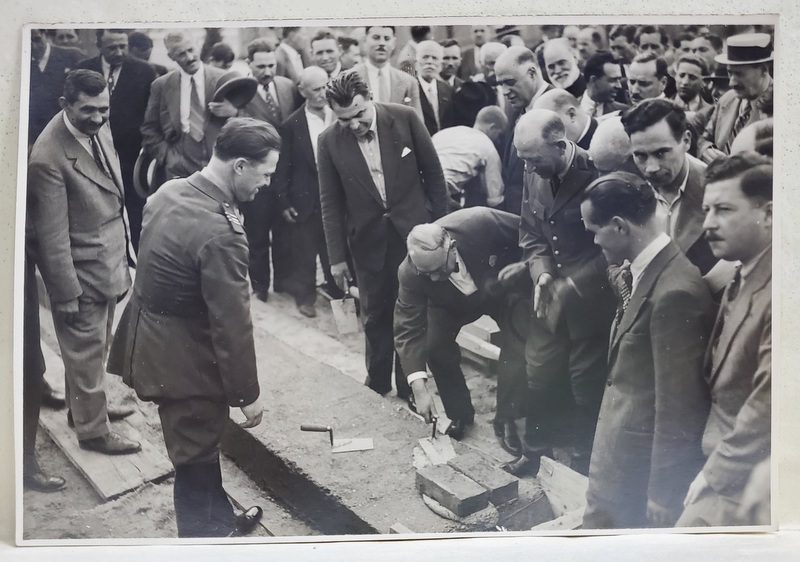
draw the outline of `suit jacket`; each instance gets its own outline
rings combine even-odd
[[[241,110],[240,115],[257,119],[269,122],[277,128],[303,103],[297,88],[291,80],[282,76],[276,76],[273,78],[276,89],[278,107],[280,111],[280,122],[273,122],[267,110],[266,103],[258,92],[247,105]]]
[[[505,187],[505,210],[517,214],[520,212],[522,199],[525,166],[524,161],[519,158],[514,143],[514,123],[509,121],[510,130],[504,148],[502,156],[502,162],[503,166],[502,173],[503,180]],[[549,83],[542,93],[542,94],[554,89]],[[534,101],[539,98],[533,98],[529,107]],[[518,115],[522,115],[523,111]]]
[[[118,80],[111,95],[109,118],[109,122],[114,140],[114,145],[120,157],[120,163],[124,169],[132,170],[141,148],[142,138],[140,130],[148,103],[152,83],[156,78],[156,73],[149,64],[127,56],[122,65]],[[79,67],[103,73],[101,57],[99,56],[80,62]]]
[[[168,178],[178,175],[172,170],[183,170],[194,166],[186,166],[180,150],[180,143],[184,134],[182,130],[180,114],[180,85],[181,75],[179,69],[175,69],[152,82],[150,96],[141,128],[143,148],[162,165],[166,168]],[[216,117],[206,108],[204,126],[204,143],[210,156],[214,142],[226,119]],[[206,103],[211,102],[220,77],[226,72],[211,66],[204,65],[205,97]]]
[[[617,112],[622,112],[628,109],[629,105],[615,101],[609,102],[604,102],[603,107],[603,113],[600,118],[605,117],[612,113]]]
[[[387,202],[384,206],[355,137],[350,130],[336,123],[327,128],[318,139],[318,162],[322,217],[331,264],[345,262],[346,253],[345,231],[356,267],[364,271],[378,271],[383,267],[389,228],[394,228],[404,240],[413,226],[440,218],[447,213],[447,191],[441,166],[431,139],[422,122],[412,109],[394,104],[375,103],[375,107],[382,165],[384,173]]]
[[[390,102],[406,105],[414,108],[420,118],[423,119],[418,81],[413,77],[391,66],[386,66],[389,70],[390,88],[391,89]],[[352,69],[359,73],[369,87],[369,82],[366,63],[358,63]]]
[[[109,356],[108,371],[117,374],[145,400],[203,398],[224,402],[233,407],[242,407],[255,401],[259,394],[249,295],[247,238],[235,212],[235,203],[214,184],[198,172],[187,178],[170,181],[148,198],[144,211],[143,225],[134,291],[121,319]]]
[[[566,302],[563,312],[571,339],[597,335],[608,330],[616,305],[615,300],[609,286],[606,271],[606,261],[599,247],[594,244],[593,235],[585,229],[580,212],[581,199],[586,187],[599,175],[586,152],[575,146],[575,155],[557,193],[553,195],[550,181],[530,172],[525,172],[525,177],[520,228],[520,242],[523,252],[523,258],[529,265],[534,284],[542,273],[549,273],[555,278],[571,278],[580,295]]]
[[[63,94],[64,85],[67,73],[77,67],[79,61],[84,58],[83,52],[75,48],[67,48],[51,45],[49,58],[43,72],[39,70],[37,63],[31,62],[28,142],[32,145],[50,121],[61,110],[59,99]]]
[[[600,411],[591,460],[585,519],[587,526],[620,528],[649,526],[646,516],[647,499],[669,510],[675,522],[683,509],[682,500],[704,460],[700,444],[709,406],[709,393],[703,374],[703,358],[713,320],[713,303],[706,285],[695,268],[682,254],[676,244],[669,242],[645,269],[616,330],[613,334],[609,352],[610,372]]]
[[[462,51],[462,61],[457,73],[458,77],[465,81],[469,80],[471,77],[479,72],[476,63],[476,51],[478,47],[473,46]]]
[[[705,219],[705,214],[702,208],[702,203],[705,186],[704,176],[706,165],[694,157],[687,155],[689,169],[686,187],[681,197],[682,199],[680,210],[675,226],[675,241],[687,257],[700,271],[702,276],[709,272],[718,261],[711,250],[710,246],[704,235],[703,223]]]
[[[590,122],[589,127],[586,132],[581,138],[576,141],[576,145],[585,150],[588,150],[592,138],[598,126],[598,121],[594,117],[590,117]]]
[[[424,123],[430,135],[432,136],[441,129],[453,126],[453,88],[445,82],[437,79],[437,93],[439,113],[439,124],[437,124],[433,108],[430,103],[418,80],[418,88]]]
[[[404,371],[410,373],[426,370],[427,312],[429,306],[447,310],[466,324],[485,314],[494,313],[492,301],[498,299],[488,290],[488,285],[497,279],[498,272],[508,264],[518,262],[521,256],[518,240],[519,216],[485,207],[475,207],[456,211],[435,222],[444,228],[456,242],[457,250],[478,290],[467,297],[448,280],[434,281],[427,275],[419,275],[407,256],[398,270],[399,288],[394,317],[395,343]]]
[[[298,109],[280,126],[281,146],[281,155],[272,182],[282,211],[292,206],[298,213],[297,220],[302,223],[308,219],[314,210],[320,209],[320,197],[318,173],[304,105]]]
[[[123,208],[124,195],[120,177],[121,173],[108,126],[104,126],[98,134],[98,142],[106,156],[115,180],[107,176],[97,165],[93,157],[77,140],[65,125],[63,111],[52,118],[34,145],[29,160],[27,181],[31,222],[38,249],[37,263],[51,298],[54,302],[65,302],[79,297],[100,302],[118,299],[130,286]]]
[[[729,302],[729,289],[725,292],[712,337],[718,333],[717,353],[712,353],[710,346],[706,356],[707,378],[711,389],[712,403],[703,438],[703,450],[708,458],[703,468],[704,475],[711,488],[719,494],[736,499],[740,497],[752,469],[761,461],[770,456],[771,422],[771,327],[772,287],[771,283],[772,253],[769,248],[743,283],[736,298]],[[726,308],[730,308],[727,317],[722,320]]]
[[[697,141],[698,147],[697,153],[699,158],[708,164],[715,158],[714,151],[709,152],[709,148],[715,148],[726,153],[726,145],[733,130],[742,100],[734,90],[730,90],[720,97],[703,133]],[[766,106],[772,106],[773,100],[773,85],[770,79],[770,85],[761,97],[751,102],[751,112],[746,125],[770,117],[765,110]]]
[[[300,78],[300,74],[295,69],[294,65],[290,60],[289,55],[281,43],[275,50],[276,62],[276,75],[289,79],[293,84],[297,84]],[[303,67],[307,66],[304,54],[300,51],[301,59],[303,62]]]

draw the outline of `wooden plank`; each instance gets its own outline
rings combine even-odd
[[[40,423],[53,440],[103,499],[108,501],[137,488],[147,482],[169,476],[174,471],[171,462],[153,445],[141,437],[135,426],[147,423],[141,413],[137,412],[122,421],[111,424],[113,431],[140,442],[143,449],[138,453],[126,455],[106,455],[80,448],[75,431],[67,426],[66,413],[43,408],[40,413]],[[48,371],[57,379],[63,379],[64,369],[62,359],[43,341],[42,348]]]
[[[584,511],[584,507],[568,512],[558,518],[542,523],[531,528],[532,531],[561,531],[574,530],[580,528],[583,519]]]
[[[401,523],[398,522],[389,527],[389,534],[413,534],[413,532],[407,527]]]
[[[478,337],[465,331],[462,329],[456,338],[456,341],[462,349],[465,349],[482,357],[488,359],[495,361],[499,360],[500,350],[497,346],[482,340]]]
[[[573,470],[547,457],[542,457],[540,468],[537,477],[547,496],[556,517],[578,510],[582,512],[586,504],[586,494],[588,486],[588,478]]]
[[[474,322],[466,325],[462,327],[462,330],[477,337],[482,340],[488,342],[492,342],[492,341],[500,331],[496,322],[489,316],[484,315]]]

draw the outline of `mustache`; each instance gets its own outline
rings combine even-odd
[[[705,232],[705,237],[707,241],[723,241],[724,239],[716,234],[708,232]]]

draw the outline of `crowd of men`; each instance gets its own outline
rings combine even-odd
[[[395,27],[371,24],[356,34],[288,27],[247,43],[240,61],[258,86],[241,105],[219,93],[230,80],[235,51],[210,34],[203,51],[185,31],[168,31],[163,39],[173,70],[148,62],[153,43],[145,32],[97,29],[98,56],[86,60],[75,47],[56,45],[58,34],[32,29],[26,265],[25,486],[42,491],[61,490],[64,480],[41,471],[33,449],[40,403],[64,401],[81,447],[103,454],[130,454],[141,448],[108,425],[131,411],[106,403],[104,380],[116,303],[133,291],[113,341],[107,367],[159,408],[167,449],[176,468],[175,505],[180,536],[215,536],[247,531],[261,514],[258,507],[235,517],[222,489],[218,447],[229,407],[241,407],[250,428],[262,420],[249,306],[251,293],[266,302],[271,291],[290,294],[303,317],[316,317],[318,258],[326,294],[338,299],[357,284],[369,388],[382,395],[394,391],[428,422],[439,416],[426,380],[432,374],[455,440],[464,437],[475,416],[456,338],[461,327],[489,314],[501,329],[494,434],[515,459],[503,468],[519,476],[538,473],[540,459],[559,447],[571,451],[570,465],[590,478],[583,528],[768,524],[771,393],[772,36],[760,28],[721,37],[700,26],[546,26],[538,45],[527,45],[516,26],[473,26],[470,47],[451,39],[433,41],[431,27],[415,27],[399,54]],[[66,398],[43,386],[34,268],[45,282],[65,369]],[[166,182],[143,194],[137,187],[137,159],[152,159]]]

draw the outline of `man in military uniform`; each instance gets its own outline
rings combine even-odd
[[[133,294],[115,339],[108,368],[135,389],[141,399],[157,402],[167,449],[175,468],[174,500],[179,537],[225,536],[251,529],[262,515],[257,506],[236,517],[222,487],[219,450],[230,407],[239,407],[246,418],[241,427],[252,428],[262,421],[249,297],[247,240],[238,213],[238,204],[253,199],[260,188],[268,186],[278,160],[280,139],[272,125],[249,118],[232,118],[220,129],[209,165],[187,178],[172,180],[151,197],[145,207],[138,265]]]

